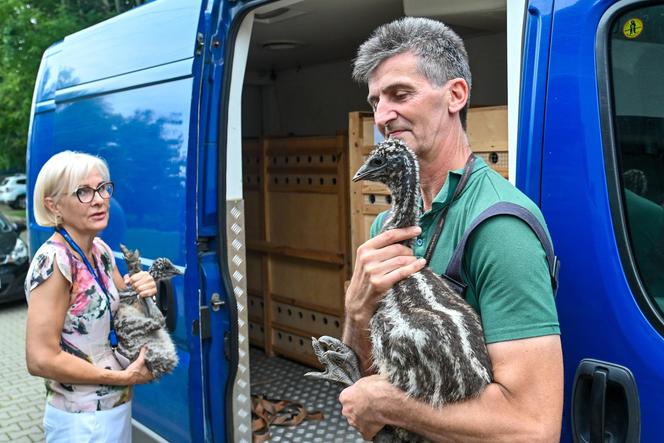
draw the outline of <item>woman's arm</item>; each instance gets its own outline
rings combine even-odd
[[[62,350],[60,346],[60,338],[70,300],[69,283],[61,273],[57,265],[53,265],[53,274],[42,283],[31,291],[28,312],[26,330],[26,363],[30,374],[58,381],[64,383],[85,384],[128,385],[144,383],[152,380],[153,376],[145,366],[142,355],[124,371],[117,371],[99,368],[84,360]]]
[[[115,287],[119,290],[121,290],[126,289],[127,285],[126,281],[123,278],[120,274],[117,267],[114,267],[113,270],[112,276]]]

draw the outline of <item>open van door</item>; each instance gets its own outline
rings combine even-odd
[[[214,19],[223,15],[229,22],[228,2],[163,0],[150,3],[70,36],[52,46],[44,55],[35,90],[28,149],[28,176],[32,190],[39,169],[52,154],[69,148],[102,156],[108,162],[116,190],[111,203],[110,225],[102,236],[113,249],[121,271],[126,269],[119,248],[120,243],[140,250],[143,265],[147,268],[156,257],[168,257],[185,275],[160,284],[157,302],[164,313],[181,361],[174,373],[148,385],[137,386],[134,391],[133,412],[135,434],[172,442],[227,440],[225,394],[211,402],[209,380],[224,390],[230,373],[224,351],[229,339],[229,305],[220,274],[219,244],[224,242],[219,236],[216,200],[217,158],[207,129],[209,101],[210,88],[207,79],[213,69],[223,70],[223,63],[210,63],[213,27],[223,34],[215,36],[217,43],[226,39],[224,21]],[[37,226],[30,214],[30,242],[33,253],[53,231]],[[210,333],[210,312],[217,314],[214,335]],[[29,215],[33,205],[29,200]]]
[[[663,431],[664,337],[664,147],[664,113],[661,100],[664,94],[660,77],[664,64],[664,5],[638,1],[557,3],[530,1],[526,18],[519,163],[516,183],[541,205],[562,263],[557,301],[565,362],[565,416],[562,441],[605,441],[648,442],[661,441]]]

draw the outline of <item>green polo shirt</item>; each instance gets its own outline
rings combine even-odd
[[[557,315],[545,251],[535,234],[526,223],[517,217],[507,215],[492,217],[478,226],[468,240],[463,258],[461,275],[463,282],[467,285],[466,298],[469,303],[481,316],[486,342],[491,343],[560,333]],[[466,229],[479,214],[494,203],[505,201],[520,205],[531,211],[546,229],[546,225],[540,210],[531,200],[487,165],[481,158],[477,158],[466,186],[448,212],[443,231],[429,265],[436,273],[441,274],[446,270],[454,250]],[[448,205],[464,169],[450,171],[442,188],[433,201],[431,209],[423,214],[420,221],[423,233],[414,240],[413,250],[416,256],[423,256],[432,237],[442,210]],[[383,213],[373,222],[370,236],[375,236],[382,225]]]

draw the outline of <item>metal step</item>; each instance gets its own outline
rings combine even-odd
[[[324,420],[317,420],[305,421],[294,427],[276,426],[270,426],[271,442],[296,443],[363,443],[364,441],[359,433],[347,423],[346,419],[341,414],[341,406],[338,400],[339,393],[344,388],[336,384],[304,378],[303,374],[314,369],[280,357],[267,357],[261,349],[250,347],[250,364],[251,394],[263,395],[267,398],[277,400],[290,400],[300,403],[309,411],[323,411]]]

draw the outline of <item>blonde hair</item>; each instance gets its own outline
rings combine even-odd
[[[104,180],[110,180],[110,174],[107,164],[102,158],[84,153],[67,150],[53,155],[42,167],[37,177],[33,195],[34,216],[38,225],[52,227],[59,225],[56,215],[49,211],[43,203],[46,198],[52,198],[57,202],[61,195],[75,192],[78,183],[87,177],[92,170],[97,170]]]

